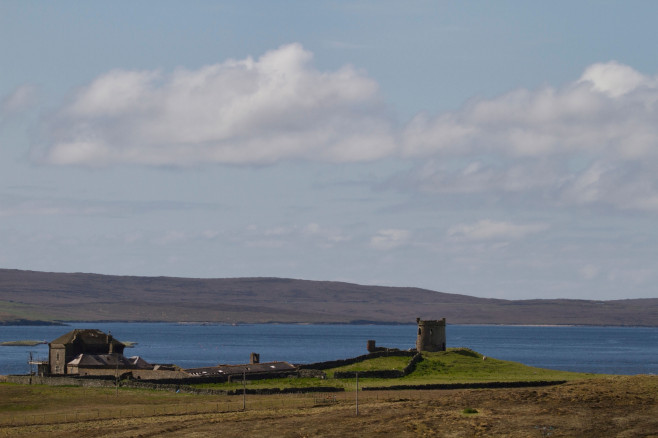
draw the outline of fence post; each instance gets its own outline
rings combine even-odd
[[[243,370],[243,410],[246,410],[246,370]]]
[[[359,389],[358,378],[358,370],[356,373],[356,392],[355,390],[356,397],[355,395],[356,401],[356,416],[360,415],[359,414],[359,400],[358,393]]]

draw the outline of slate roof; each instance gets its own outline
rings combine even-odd
[[[295,366],[287,362],[265,362],[267,363],[231,365],[220,365],[212,367],[206,367],[185,369],[184,371],[191,375],[200,377],[229,376],[247,374],[255,374],[275,372],[296,371],[297,369]]]
[[[132,365],[138,368],[145,369],[149,368],[153,368],[153,365],[145,361],[145,360],[138,356],[133,356],[128,359]]]
[[[128,368],[135,369],[152,369],[153,366],[137,356],[127,358],[121,354],[115,353],[110,354],[80,354],[70,361],[67,365],[82,367],[117,367],[124,369]]]
[[[83,367],[114,367],[118,366],[122,368],[132,367],[132,363],[121,354],[114,353],[112,354],[80,354],[68,363],[68,365]]]
[[[75,329],[50,342],[50,345],[64,345],[73,343],[75,341],[81,342],[87,345],[107,345],[111,338],[111,341],[114,347],[124,347],[124,344],[114,339],[108,334],[96,329]]]

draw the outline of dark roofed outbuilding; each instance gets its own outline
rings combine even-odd
[[[293,374],[297,372],[297,367],[287,362],[268,362],[264,363],[231,365],[220,365],[211,367],[207,367],[187,369],[185,371],[194,377],[209,377],[230,379],[231,377],[252,376],[259,376],[259,378],[268,378],[267,375],[271,378],[279,377]]]

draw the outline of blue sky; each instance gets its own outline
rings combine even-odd
[[[203,277],[271,276],[417,287],[484,297],[613,299],[655,297],[658,275],[658,60],[656,56],[658,3],[646,1],[463,2],[419,1],[232,2],[226,1],[60,2],[0,0],[0,266],[7,268],[128,275]]]

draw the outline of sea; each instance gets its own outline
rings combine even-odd
[[[251,352],[259,353],[261,362],[284,361],[295,363],[308,363],[353,357],[367,353],[366,346],[368,340],[375,340],[377,346],[404,349],[415,347],[417,325],[325,325],[303,324],[245,324],[239,325],[171,323],[93,323],[79,322],[64,326],[0,326],[0,341],[37,340],[49,342],[76,328],[94,328],[110,333],[118,340],[136,343],[124,351],[125,356],[139,356],[151,363],[171,363],[187,368],[229,364],[247,363]],[[658,327],[452,325],[447,325],[447,347],[467,347],[489,357],[519,362],[530,366],[579,372],[629,375],[658,373]],[[30,373],[29,358],[46,360],[49,346],[41,344],[32,347],[0,346],[0,375]]]

